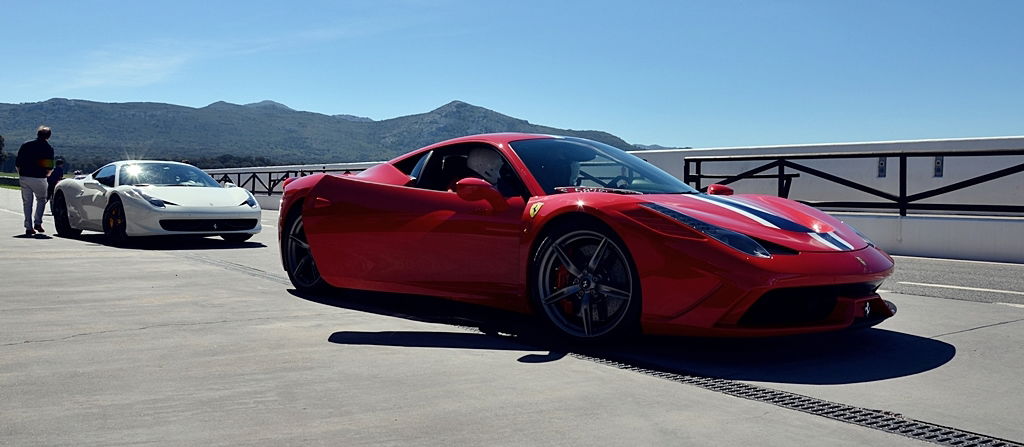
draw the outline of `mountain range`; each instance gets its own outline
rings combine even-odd
[[[0,104],[0,135],[5,136],[7,153],[16,152],[20,143],[33,138],[36,127],[43,123],[53,129],[52,143],[58,156],[63,156],[74,169],[88,170],[109,161],[129,158],[186,159],[203,168],[276,164],[295,164],[384,160],[429,144],[464,135],[494,132],[526,132],[585,137],[625,149],[635,149],[630,144],[607,132],[588,130],[571,130],[539,125],[460,101],[453,101],[429,112],[378,121],[354,115],[329,115],[295,110],[274,101],[264,101],[242,105],[219,101],[200,108],[150,102],[112,103],[56,98],[36,103]]]

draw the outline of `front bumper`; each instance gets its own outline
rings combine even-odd
[[[644,302],[642,325],[645,332],[654,334],[740,337],[777,336],[840,330],[844,328],[873,326],[894,315],[897,307],[879,297],[875,289],[892,273],[893,260],[879,249],[869,246],[860,250],[845,252],[806,252],[788,256],[775,256],[770,259],[738,259],[729,253],[706,253],[698,259],[687,257],[661,264],[661,275],[641,274]]]
[[[169,205],[162,209],[137,200],[126,199],[123,203],[126,217],[126,232],[128,236],[181,235],[208,235],[237,233],[246,234],[258,234],[262,229],[260,208],[253,208],[245,206],[211,207],[189,207]],[[251,227],[245,222],[256,222]]]

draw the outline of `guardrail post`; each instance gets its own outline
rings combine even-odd
[[[697,159],[695,169],[695,189],[701,190],[702,176],[702,161]]]
[[[689,185],[691,180],[690,175],[690,165],[689,161],[684,158],[683,177],[683,181],[688,185]]]
[[[785,166],[781,158],[777,160],[779,164],[777,170],[778,177],[777,180],[777,196],[784,198],[788,198],[788,189],[785,185]]]
[[[907,216],[907,207],[908,203],[907,198],[907,157],[905,154],[899,156],[899,186],[900,190],[899,192],[898,203],[900,216]]]

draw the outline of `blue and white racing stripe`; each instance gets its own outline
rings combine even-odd
[[[742,215],[767,227],[796,232],[806,233],[823,245],[838,251],[849,251],[854,250],[854,246],[834,232],[818,233],[809,228],[773,213],[760,207],[734,199],[721,196],[715,196],[704,194],[694,194],[689,197],[724,208]]]
[[[768,211],[756,206],[720,196],[714,196],[702,194],[696,194],[688,196],[690,197],[710,203],[738,213],[769,227],[774,228],[797,232],[814,232],[810,229],[790,220],[774,214]]]
[[[854,249],[853,245],[843,239],[834,232],[824,233],[816,233],[812,232],[808,234],[813,238],[825,245],[839,251],[849,251]]]

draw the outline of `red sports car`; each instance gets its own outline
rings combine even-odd
[[[602,339],[638,330],[660,334],[727,336],[785,335],[872,326],[895,314],[895,307],[875,292],[894,267],[892,259],[854,229],[828,214],[797,202],[766,195],[731,195],[731,189],[717,185],[706,195],[635,156],[606,144],[579,138],[529,134],[505,133],[462,137],[422,148],[354,175],[317,174],[287,182],[281,204],[279,238],[284,267],[296,289],[311,290],[334,287],[438,296],[536,315],[571,339]]]

